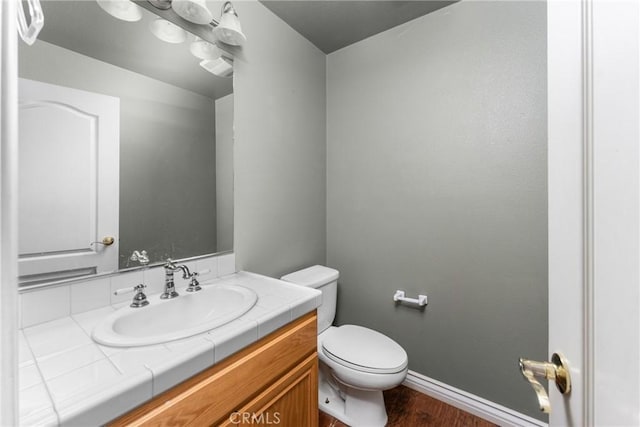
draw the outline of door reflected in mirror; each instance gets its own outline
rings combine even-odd
[[[135,250],[146,250],[153,265],[168,258],[181,259],[233,250],[233,86],[231,78],[217,77],[199,66],[199,59],[191,55],[189,45],[196,38],[190,34],[185,43],[177,45],[162,42],[149,31],[149,23],[158,17],[145,10],[140,22],[122,22],[107,14],[93,1],[42,2],[47,24],[35,46],[19,48],[19,77],[37,85],[43,83],[56,94],[21,89],[20,138],[20,249],[19,270],[22,285],[46,282],[139,266],[129,258]],[[102,151],[104,142],[96,137],[106,122],[90,108],[66,98],[69,93],[117,103],[117,123],[108,125],[119,147],[113,155]],[[116,191],[116,196],[104,200],[100,179],[106,179]],[[106,254],[112,261],[84,262],[92,256]],[[115,244],[102,245],[103,238],[115,236]],[[85,117],[75,130],[76,117]],[[117,219],[105,225],[101,222],[111,217]]]

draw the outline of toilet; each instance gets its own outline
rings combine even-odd
[[[382,391],[392,388],[402,383],[408,372],[408,358],[404,349],[397,343],[388,337],[369,328],[353,325],[332,326],[336,311],[338,270],[317,265],[284,276],[280,279],[294,284],[315,288],[322,292],[322,302],[318,310],[318,356],[320,361],[319,384],[319,406],[322,411],[353,427],[370,427],[385,426],[387,417]]]

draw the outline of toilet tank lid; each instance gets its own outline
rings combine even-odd
[[[339,272],[337,270],[327,267],[319,265],[315,265],[286,275],[281,278],[282,280],[304,286],[316,288],[331,282],[337,280],[339,276]]]

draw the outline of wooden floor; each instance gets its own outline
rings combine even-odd
[[[496,427],[493,424],[428,396],[403,386],[400,386],[384,392],[384,396],[388,417],[388,427],[407,427],[430,426],[463,427],[471,426],[478,427]],[[345,424],[320,411],[319,427],[345,427]]]

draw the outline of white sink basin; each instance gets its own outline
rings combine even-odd
[[[203,286],[201,291],[193,293],[181,292],[179,297],[163,301],[157,297],[150,298],[150,304],[140,308],[123,307],[109,315],[95,327],[92,335],[94,340],[103,345],[119,347],[129,347],[156,344],[188,337],[216,328],[237,318],[251,309],[257,301],[257,295],[252,290],[236,285]]]

